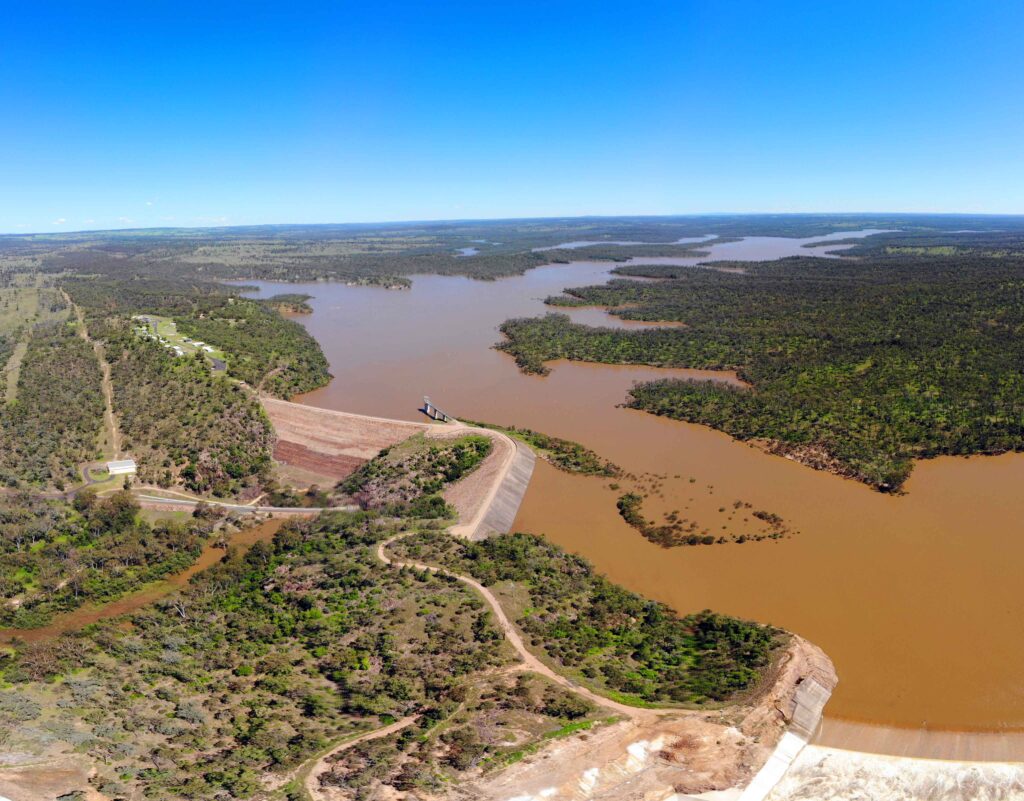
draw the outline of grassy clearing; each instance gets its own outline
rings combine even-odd
[[[135,319],[135,331],[141,336],[148,334],[155,336],[170,349],[176,346],[182,350],[185,356],[193,356],[198,352],[203,353],[207,358],[221,360],[226,362],[226,357],[223,351],[207,343],[189,338],[179,332],[175,321],[171,318],[150,314],[142,316],[149,321],[148,325],[140,319]]]
[[[139,513],[139,519],[143,520],[151,524],[168,521],[179,522],[186,522],[192,519],[192,515],[191,511],[168,511],[162,510],[142,509]]]
[[[5,367],[6,382],[5,399],[7,403],[11,403],[16,399],[17,393],[17,386],[20,374],[20,367],[28,347],[27,341],[24,340],[17,343]]]
[[[89,474],[97,480],[94,484],[90,485],[98,494],[105,494],[120,490],[124,487],[124,476],[120,475],[110,476],[105,469],[92,469]]]
[[[34,325],[61,319],[67,315],[63,302],[55,290],[45,286],[43,277],[38,276],[18,276],[10,286],[0,288],[0,337],[18,340],[4,367],[6,379],[5,399],[9,404],[16,399],[21,365],[28,348],[28,338]]]
[[[39,311],[39,290],[34,281],[28,285],[17,285],[0,289],[0,334],[9,335],[16,333],[29,321],[36,317]]]
[[[614,724],[619,718],[612,717],[604,719],[568,722],[558,728],[543,734],[539,740],[517,749],[499,754],[481,763],[486,770],[495,770],[507,767],[521,761],[526,757],[535,754],[550,741],[560,739],[592,729],[597,726]]]

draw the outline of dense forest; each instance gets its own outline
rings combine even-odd
[[[177,359],[157,343],[136,337],[126,320],[114,320],[106,326],[107,357],[111,364],[114,408],[120,424],[124,450],[133,454],[138,464],[139,479],[166,487],[179,483],[196,492],[224,497],[244,492],[256,495],[258,484],[269,476],[274,432],[258,400],[246,389],[222,375],[213,374],[201,355]]]
[[[862,240],[850,240],[852,247],[843,251],[844,255],[860,257],[868,256],[879,257],[898,255],[939,257],[990,256],[999,258],[1009,256],[1024,257],[1024,233],[1017,218],[1004,218],[1004,225],[996,227],[974,226],[951,230],[904,230],[881,234]]]
[[[201,574],[179,595],[122,619],[101,623],[81,635],[19,646],[15,654],[0,654],[0,672],[14,687],[0,692],[0,719],[19,722],[17,733],[8,733],[19,745],[58,738],[93,758],[99,772],[93,784],[108,797],[144,796],[153,799],[248,798],[262,788],[261,774],[288,771],[338,737],[412,713],[438,722],[457,710],[469,676],[509,661],[483,602],[464,586],[445,578],[385,567],[372,552],[377,541],[388,532],[364,516],[331,515],[310,523],[285,525],[271,543],[259,542],[244,555],[233,550],[221,564]],[[55,692],[61,700],[42,707],[39,702]],[[426,764],[421,769],[443,773],[445,766]],[[49,688],[43,681],[64,678]]]
[[[729,699],[753,686],[779,642],[779,633],[769,628],[705,612],[681,618],[667,607],[619,587],[598,574],[583,558],[567,553],[540,537],[523,534],[507,535],[476,542],[461,541],[443,533],[426,532],[393,544],[397,555],[446,566],[456,572],[467,573],[496,590],[526,587],[525,610],[518,622],[531,642],[578,679],[628,702],[701,704]]]
[[[99,365],[92,347],[64,322],[38,325],[31,333],[18,377],[15,398],[0,408],[0,481],[9,486],[26,484],[64,486],[80,479],[79,464],[96,458],[104,406]]]
[[[333,512],[311,521],[285,523],[270,542],[259,541],[246,553],[231,548],[221,563],[196,576],[188,587],[141,611],[96,624],[76,634],[17,646],[0,654],[0,730],[6,747],[29,750],[58,743],[88,756],[97,769],[90,783],[106,796],[187,799],[266,797],[264,777],[287,779],[303,762],[344,737],[409,716],[416,720],[406,731],[333,759],[322,783],[357,793],[381,785],[431,792],[457,782],[467,769],[494,770],[536,749],[547,739],[580,731],[600,722],[593,705],[539,677],[494,670],[515,663],[482,598],[447,575],[385,565],[376,557],[377,544],[409,526],[409,521],[387,522],[370,514]],[[665,700],[701,702],[736,697],[752,687],[780,641],[775,631],[706,613],[679,620],[669,609],[624,591],[594,575],[587,564],[533,537],[507,536],[477,544],[455,542],[446,535],[425,533],[392,544],[396,551],[434,556],[499,588],[504,581],[526,582],[532,603],[521,621],[528,638],[579,679],[638,703]]]
[[[863,260],[803,258],[743,265],[745,273],[671,269],[675,278],[658,281],[614,280],[605,285],[571,289],[567,296],[548,299],[552,305],[594,304],[608,306],[625,319],[683,322],[684,327],[628,331],[577,325],[563,315],[507,321],[501,328],[507,339],[499,347],[513,354],[524,371],[545,372],[544,362],[558,358],[677,367],[733,369],[754,386],[748,391],[718,383],[666,380],[633,388],[629,406],[713,426],[739,438],[763,441],[770,449],[888,490],[897,490],[908,477],[913,459],[946,454],[995,453],[1024,447],[1024,259],[981,256],[954,259],[904,256]],[[663,267],[645,269],[646,274],[666,273]]]
[[[54,615],[74,609],[84,604],[106,602],[157,578],[185,569],[198,555],[205,535],[213,528],[207,520],[191,520],[187,522],[162,521],[153,525],[139,518],[139,508],[129,493],[121,491],[100,499],[88,489],[77,494],[72,505],[56,500],[44,500],[25,492],[7,497],[0,511],[0,625],[27,629],[48,623]]]
[[[318,344],[301,325],[280,315],[277,302],[263,302],[242,297],[237,291],[217,284],[171,280],[79,280],[66,281],[67,291],[91,319],[126,318],[142,313],[164,315],[174,319],[181,333],[221,349],[227,356],[228,374],[273,395],[286,397],[322,386],[330,379],[325,358]]]

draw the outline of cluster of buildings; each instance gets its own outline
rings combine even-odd
[[[185,356],[185,351],[181,346],[171,342],[158,334],[158,320],[146,315],[135,315],[132,319],[143,324],[134,328],[136,334],[150,340],[157,342],[173,352],[176,357]]]
[[[191,340],[184,338],[185,343],[192,345],[198,349],[203,351],[207,353],[212,353],[215,349],[213,347],[202,342],[197,340]]]
[[[180,345],[170,341],[159,334],[159,319],[146,315],[135,315],[131,318],[141,324],[134,329],[138,335],[159,343],[169,350],[177,357],[186,355],[185,349]],[[201,341],[191,339],[182,336],[182,342],[211,355],[214,351],[213,347]]]

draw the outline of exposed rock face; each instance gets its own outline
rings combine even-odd
[[[658,715],[653,711],[637,709],[631,719],[550,745],[531,758],[496,775],[468,782],[450,794],[451,798],[479,801],[666,801],[709,792],[726,792],[722,797],[736,797],[767,760],[785,731],[817,724],[807,719],[798,699],[801,687],[812,681],[828,695],[838,680],[831,662],[819,648],[795,636],[764,686],[748,703],[708,712],[682,712],[677,715]]]

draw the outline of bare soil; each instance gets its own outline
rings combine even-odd
[[[278,436],[273,456],[279,462],[322,477],[325,483],[335,483],[351,474],[359,465],[375,456],[381,449],[398,443],[417,433],[430,429],[430,424],[389,420],[344,413],[296,404],[263,396],[262,402]]]
[[[511,798],[534,799],[583,799],[624,801],[667,798],[674,793],[695,794],[745,786],[771,754],[791,718],[797,685],[810,677],[830,688],[837,682],[831,663],[820,649],[795,636],[771,676],[767,677],[761,694],[747,703],[715,711],[667,713],[663,710],[634,710],[631,716],[617,724],[551,743],[538,753],[496,775],[478,777],[455,790],[451,798],[502,801]]]
[[[5,764],[0,764],[0,797],[16,801],[48,801],[86,786],[91,770],[86,759],[77,755],[62,754],[53,756],[10,755],[4,754]],[[86,793],[85,801],[106,801],[106,797],[90,788]]]

